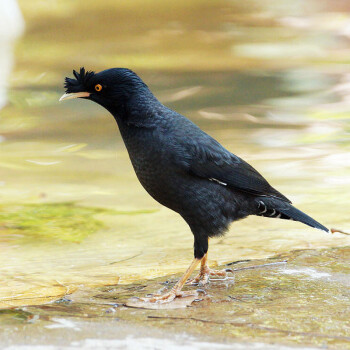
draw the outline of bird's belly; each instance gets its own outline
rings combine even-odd
[[[204,179],[198,178],[186,173],[182,173],[162,162],[150,162],[152,163],[134,164],[134,168],[139,180],[148,193],[161,204],[171,209],[180,214],[194,231],[201,231],[206,232],[211,237],[224,233],[231,221],[238,220],[250,214],[246,207],[248,203],[241,194],[217,183]],[[159,163],[163,164],[161,168],[157,167]]]

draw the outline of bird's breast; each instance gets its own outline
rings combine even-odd
[[[174,177],[176,170],[171,160],[172,156],[172,152],[162,140],[158,132],[151,130],[133,130],[131,129],[126,132],[122,133],[123,138],[136,174],[141,184],[150,195],[160,203],[169,207],[169,202],[173,203],[178,189]]]

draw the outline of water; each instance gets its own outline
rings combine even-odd
[[[187,116],[229,149],[252,164],[279,190],[292,200],[296,206],[329,227],[349,230],[348,195],[350,189],[349,116],[349,77],[347,65],[350,57],[347,49],[349,39],[350,5],[341,1],[262,1],[227,1],[127,2],[103,1],[22,1],[20,5],[28,28],[14,51],[16,65],[9,82],[9,104],[0,111],[0,266],[0,307],[37,305],[58,299],[68,293],[105,285],[128,284],[181,272],[188,266],[193,254],[193,239],[189,229],[179,216],[153,201],[138,183],[114,120],[107,112],[91,102],[83,101],[57,102],[63,91],[63,78],[81,66],[98,71],[112,66],[126,66],[138,72],[159,99],[168,106]],[[298,249],[346,246],[350,237],[339,233],[330,235],[293,222],[260,218],[249,218],[232,225],[229,235],[211,242],[209,257],[214,265],[236,260],[263,258]]]

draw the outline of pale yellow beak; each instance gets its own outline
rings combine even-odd
[[[59,100],[60,101],[71,99],[83,97],[87,97],[91,95],[90,94],[89,92],[79,92],[75,93],[65,93],[64,96],[63,94]]]

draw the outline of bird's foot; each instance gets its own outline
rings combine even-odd
[[[222,280],[226,278],[228,272],[232,272],[233,271],[229,269],[221,270],[215,270],[211,269],[207,266],[204,266],[201,270],[199,274],[195,277],[187,282],[187,284],[194,285],[203,286],[207,284],[208,284],[210,279],[215,280]]]
[[[160,304],[173,302],[172,301],[176,298],[181,298],[197,296],[199,294],[195,291],[182,291],[172,290],[164,294],[153,294],[153,295],[149,297],[140,298],[138,299],[144,302],[155,303],[156,303]]]

